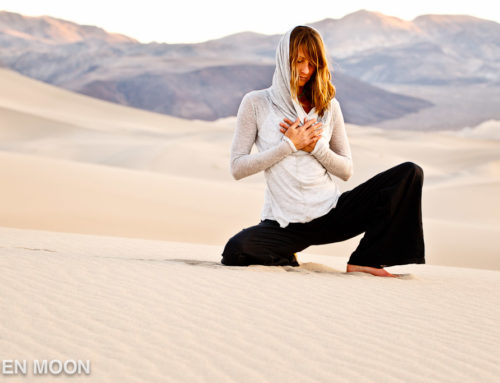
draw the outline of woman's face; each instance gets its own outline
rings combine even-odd
[[[298,58],[296,64],[296,68],[299,75],[299,86],[302,87],[306,84],[313,75],[316,69],[314,65],[308,60],[304,50],[302,46],[299,46],[298,53]]]

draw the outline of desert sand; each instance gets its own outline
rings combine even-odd
[[[92,381],[105,382],[483,382],[497,382],[500,375],[499,326],[500,272],[494,271],[426,265],[411,265],[389,269],[410,274],[398,279],[376,277],[362,273],[344,273],[345,261],[342,257],[303,254],[301,267],[227,267],[220,264],[220,246],[2,228],[0,254],[2,305],[0,324],[0,354],[3,359],[90,360]],[[28,376],[11,381],[53,381],[54,377]]]
[[[310,248],[299,255],[300,267],[225,267],[219,263],[225,241],[242,228],[258,223],[263,200],[264,182],[262,173],[237,182],[229,174],[229,152],[235,118],[209,122],[183,120],[91,99],[0,69],[0,179],[3,185],[0,206],[0,254],[1,270],[0,351],[2,359],[91,359],[93,381],[172,381],[317,382],[346,381],[499,381],[499,351],[500,235],[500,141],[465,137],[446,133],[407,131],[347,125],[355,166],[354,175],[348,182],[338,181],[342,190],[348,190],[381,171],[405,161],[414,161],[424,168],[423,217],[427,264],[390,267],[389,272],[407,274],[396,279],[344,273],[346,261],[361,237],[340,243]],[[53,380],[37,376],[36,381]]]

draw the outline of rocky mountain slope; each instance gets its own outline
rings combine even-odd
[[[108,33],[97,27],[81,25],[48,17],[28,17],[8,12],[0,12],[0,61],[7,67],[34,78],[81,93],[126,105],[186,118],[211,120],[236,114],[242,95],[251,90],[270,86],[274,64],[274,53],[279,35],[268,36],[250,32],[245,32],[197,44],[143,44],[125,36]],[[402,117],[433,105],[429,101],[383,89],[385,85],[426,85],[441,86],[477,84],[498,84],[500,69],[500,24],[467,16],[445,16],[427,15],[408,21],[374,12],[361,10],[338,19],[327,19],[311,24],[321,31],[330,54],[334,81],[347,121],[359,124],[370,124]]]

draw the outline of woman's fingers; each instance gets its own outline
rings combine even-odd
[[[316,142],[322,137],[320,136],[316,136],[309,138],[313,141],[311,142]]]
[[[289,120],[288,118],[284,118],[283,121],[287,124],[285,125],[284,123],[280,123],[281,126],[288,128],[296,128],[299,126],[300,122],[299,118],[298,118],[294,121]]]
[[[315,131],[315,133],[312,137],[311,135],[310,138],[312,141],[312,143],[316,143],[322,136],[322,129]]]
[[[312,125],[316,123],[316,119],[314,118],[310,120],[304,119],[304,125],[303,125],[305,129],[309,129]],[[321,124],[320,122],[319,124]]]
[[[308,146],[311,145],[316,144],[319,140],[322,137],[320,136],[315,136],[311,138],[310,137],[310,141],[308,145]],[[313,149],[312,147],[311,149]]]
[[[304,119],[304,124],[300,126],[306,129],[312,128],[316,129],[322,126],[321,122],[316,123],[316,118],[315,120],[314,118],[310,120]],[[287,128],[293,127],[295,128],[299,126],[300,122],[298,118],[293,122],[287,118],[283,118],[284,123],[280,121],[279,125],[283,127],[289,129]]]
[[[323,129],[321,128],[319,129],[311,129],[310,132],[310,136],[321,136],[323,132]]]

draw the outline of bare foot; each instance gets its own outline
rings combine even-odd
[[[352,265],[348,264],[347,267],[346,272],[364,272],[369,273],[376,276],[387,277],[397,277],[384,269],[380,269],[371,267],[364,266]]]

